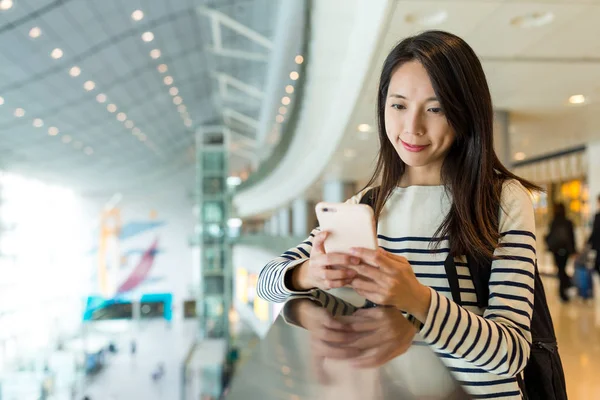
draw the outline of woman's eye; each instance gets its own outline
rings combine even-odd
[[[391,107],[398,110],[401,110],[407,108],[403,105],[399,104],[392,104]]]
[[[443,112],[443,111],[441,107],[433,107],[435,108],[430,108],[429,111],[435,114],[439,114]]]

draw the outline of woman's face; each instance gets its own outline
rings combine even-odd
[[[455,132],[449,124],[439,101],[436,96],[429,77],[422,64],[417,61],[412,61],[400,65],[392,74],[387,95],[385,113],[385,126],[388,138],[394,147],[399,156],[409,169],[422,170],[431,173],[439,173],[445,157],[455,139]]]

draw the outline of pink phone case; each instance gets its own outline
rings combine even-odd
[[[373,209],[367,205],[361,204],[331,203],[320,202],[316,206],[316,214],[322,231],[326,231],[330,233],[325,241],[324,246],[327,253],[335,252],[344,253],[348,253],[352,247],[361,247],[371,249],[377,249],[377,240]]]

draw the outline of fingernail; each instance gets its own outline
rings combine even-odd
[[[360,259],[356,257],[351,257],[350,260],[351,263],[355,265],[359,264],[360,263]]]
[[[354,255],[358,254],[358,252],[356,248],[351,248],[350,251],[350,253]]]
[[[352,277],[356,276],[357,272],[353,270],[348,270],[347,272],[347,276]]]

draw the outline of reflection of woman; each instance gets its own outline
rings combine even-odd
[[[376,250],[356,249],[352,255],[325,253],[323,245],[327,233],[314,230],[306,241],[266,265],[260,275],[256,294],[267,300],[279,302],[296,293],[307,293],[312,289],[348,286],[376,304],[389,305],[406,312],[422,323],[420,334],[437,352],[447,355],[443,359],[471,393],[490,398],[521,399],[517,376],[527,364],[532,340],[530,331],[536,250],[534,213],[529,190],[537,190],[536,186],[512,174],[500,163],[493,149],[493,106],[483,69],[475,53],[462,39],[446,32],[430,31],[401,41],[390,53],[384,63],[378,91],[379,159],[370,185],[380,180],[374,203],[380,249]],[[489,284],[489,305],[485,310],[477,307],[476,296],[465,255],[483,262],[494,257]],[[458,275],[460,305],[453,301],[444,261],[454,258]],[[357,204],[365,194],[365,189],[347,202]]]
[[[546,241],[548,248],[553,254],[556,267],[558,271],[559,285],[559,296],[563,302],[570,301],[566,291],[571,285],[571,277],[567,274],[566,269],[567,263],[570,256],[575,253],[575,239],[573,223],[566,216],[566,210],[564,204],[558,202],[554,208],[554,214],[553,219],[550,225],[549,232],[546,237]]]

